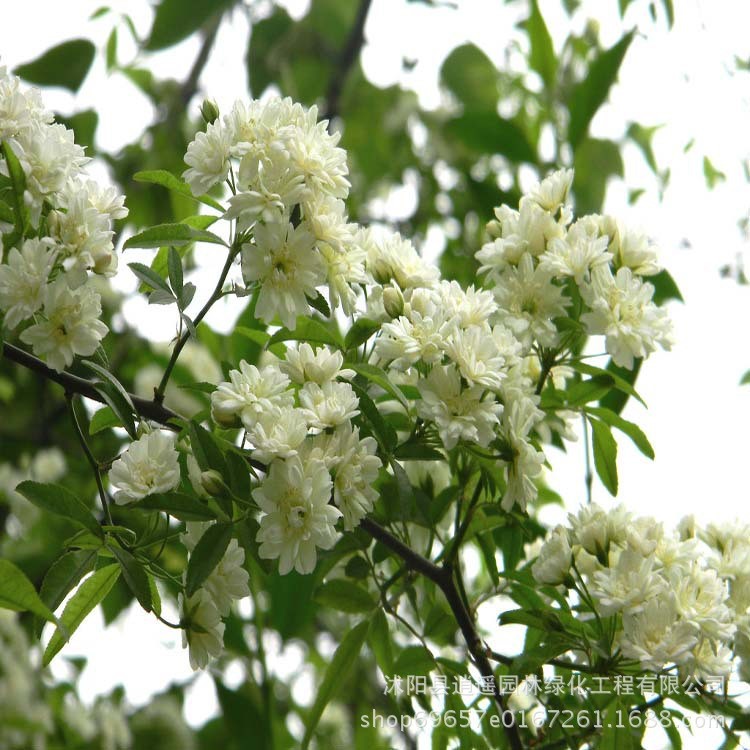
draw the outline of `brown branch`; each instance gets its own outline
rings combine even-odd
[[[493,686],[494,698],[503,718],[503,725],[511,750],[524,750],[517,725],[513,721],[508,727],[505,720],[506,705],[503,697],[496,683],[492,666],[488,657],[488,650],[483,644],[472,619],[461,598],[453,576],[453,569],[451,565],[438,566],[415,552],[371,519],[366,518],[361,521],[362,528],[401,558],[408,568],[420,573],[435,583],[442,591],[455,617],[467,646],[470,656],[483,677],[490,681]]]
[[[358,57],[364,43],[364,29],[372,0],[361,0],[354,23],[340,56],[334,73],[329,82],[325,98],[324,113],[324,118],[330,120],[338,115],[341,95],[347,77]]]
[[[106,402],[98,392],[93,382],[64,371],[59,372],[47,366],[44,362],[23,350],[5,341],[2,348],[3,357],[32,371],[48,380],[58,383],[69,393],[75,393],[103,404]],[[174,425],[169,423],[171,419],[181,418],[178,414],[160,404],[131,394],[131,399],[138,414],[142,417],[159,423],[174,430]]]

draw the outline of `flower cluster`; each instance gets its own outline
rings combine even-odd
[[[638,663],[642,669],[656,672],[675,664],[683,674],[700,678],[730,675],[734,655],[742,658],[745,673],[750,655],[750,527],[739,523],[720,525],[713,524],[698,530],[691,518],[682,519],[676,531],[668,534],[654,518],[634,516],[621,505],[608,512],[594,503],[569,516],[569,527],[558,526],[549,534],[531,571],[539,583],[564,586],[587,594],[600,617],[619,615],[616,642],[623,656]]]
[[[348,381],[355,373],[343,367],[343,356],[324,347],[314,348],[306,342],[287,349],[285,359],[258,368],[243,361],[212,394],[212,418],[223,427],[243,426],[253,458],[268,466],[267,477],[252,494],[263,513],[257,537],[260,557],[278,560],[282,575],[294,568],[301,573],[310,573],[315,568],[317,548],[330,549],[339,537],[334,527],[340,517],[346,530],[351,530],[371,510],[377,495],[373,485],[381,466],[373,437],[361,437],[352,420],[359,412],[359,399]]]
[[[252,229],[252,237],[242,245],[242,270],[247,287],[259,289],[256,309],[257,317],[269,324],[279,320],[288,328],[294,330],[298,316],[310,314],[310,300],[317,298],[319,286],[328,285],[330,306],[352,313],[357,297],[352,285],[365,283],[364,252],[355,242],[355,226],[347,221],[344,202],[349,189],[346,153],[336,145],[340,136],[327,133],[327,121],[317,122],[317,107],[306,109],[288,99],[273,98],[266,101],[237,102],[229,114],[213,122],[189,144],[184,161],[190,166],[183,175],[196,196],[227,179],[233,192],[224,219],[236,221],[239,234]]]
[[[44,109],[38,90],[21,90],[19,79],[0,66],[0,141],[5,151],[0,156],[0,184],[12,192],[16,206],[12,214],[0,220],[0,312],[4,313],[3,326],[8,330],[20,329],[20,339],[58,371],[70,366],[77,355],[91,356],[109,329],[101,320],[101,300],[88,273],[111,277],[117,269],[117,257],[114,251],[112,221],[127,216],[122,197],[112,188],[104,188],[86,177],[84,167],[88,161],[81,146],[75,144],[73,131],[54,121],[52,115]]]

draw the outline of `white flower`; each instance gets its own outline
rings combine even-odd
[[[223,648],[224,625],[219,612],[212,598],[205,589],[201,588],[193,596],[186,600],[180,595],[180,607],[183,614],[182,619],[185,626],[182,632],[182,648],[189,648],[189,656],[190,664],[193,670],[201,669],[206,667],[211,657],[217,657],[221,655]]]
[[[422,398],[416,405],[419,416],[436,424],[442,440],[447,449],[453,448],[460,439],[486,447],[493,438],[503,408],[482,386],[473,386],[462,390],[460,375],[455,366],[434,366],[425,380],[420,380],[418,385]]]
[[[460,329],[451,334],[445,345],[445,352],[457,365],[464,379],[471,385],[482,385],[491,390],[499,390],[505,376],[506,362],[504,355],[497,347],[497,342],[488,326],[473,325],[467,328]]]
[[[298,316],[309,315],[310,309],[306,297],[316,298],[317,287],[325,281],[325,270],[319,254],[314,246],[314,237],[301,225],[295,228],[292,224],[258,224],[254,231],[255,244],[243,245],[242,260],[243,275],[247,282],[257,281],[261,286],[256,308],[257,317],[270,325],[277,315],[286,327],[293,331]]]
[[[642,611],[648,601],[665,593],[665,581],[654,570],[654,557],[644,557],[629,548],[620,553],[616,566],[593,573],[592,594],[597,601],[600,613],[606,616],[622,611],[632,614]]]
[[[289,376],[292,381],[301,385],[307,382],[314,382],[320,385],[338,378],[352,379],[356,373],[349,369],[343,369],[343,354],[339,351],[332,351],[324,347],[313,348],[309,343],[304,342],[287,350],[285,360],[279,363],[280,369]]]
[[[581,287],[581,293],[592,312],[582,314],[581,319],[591,334],[602,334],[606,336],[606,349],[617,365],[632,369],[634,358],[646,357],[655,350],[657,344],[666,349],[672,348],[671,324],[665,311],[657,307],[652,300],[655,287],[634,276],[629,268],[621,267],[614,277],[608,267],[598,267],[592,273],[591,284]]]
[[[561,526],[557,526],[547,537],[537,559],[532,566],[532,574],[539,583],[553,585],[561,584],[570,577],[570,569],[573,559],[573,555],[569,540],[568,530]]]
[[[409,240],[402,238],[400,234],[394,233],[386,236],[378,235],[371,230],[365,230],[365,234],[359,234],[359,240],[367,251],[366,269],[378,283],[384,284],[394,279],[402,290],[419,287],[433,287],[439,279],[439,272],[437,268],[423,260]]]
[[[301,574],[308,574],[314,570],[317,559],[317,548],[329,549],[338,541],[334,525],[342,514],[339,509],[329,504],[332,488],[330,475],[323,460],[310,459],[303,463],[298,456],[287,460],[277,460],[272,463],[266,479],[252,494],[264,514],[261,519],[256,539],[260,543],[259,556],[265,559],[279,559],[279,571],[283,576],[294,568]]]
[[[537,490],[533,480],[540,475],[545,459],[544,453],[536,449],[528,437],[535,424],[543,418],[543,414],[536,406],[532,399],[525,397],[517,397],[507,403],[503,415],[503,430],[511,457],[508,465],[506,490],[500,507],[508,511],[516,504],[524,511],[528,503],[537,497]]]
[[[657,254],[654,246],[644,233],[626,227],[620,222],[609,219],[609,224],[613,226],[611,248],[614,255],[614,262],[617,267],[627,267],[634,273],[642,276],[653,275],[661,270],[657,260]]]
[[[346,383],[327,381],[322,386],[312,382],[307,382],[299,392],[299,401],[310,426],[314,429],[322,430],[339,425],[350,419],[359,413],[359,401],[350,384]]]
[[[50,367],[59,371],[70,365],[76,355],[89,356],[93,354],[108,331],[107,327],[99,318],[102,312],[100,297],[88,284],[72,291],[64,278],[60,277],[46,287],[43,314],[45,319],[24,330],[20,337],[23,342],[33,346],[34,353],[45,358]]]
[[[203,584],[203,588],[208,592],[222,617],[228,616],[233,601],[242,599],[250,595],[248,571],[244,569],[245,553],[236,540],[232,538],[225,553],[221,560]]]
[[[127,450],[113,463],[109,476],[111,484],[118,488],[114,495],[115,503],[124,504],[139,500],[151,494],[168,492],[176,487],[180,480],[180,470],[178,462],[178,454],[175,448],[175,434],[160,430],[144,434],[137,440],[131,443]]]
[[[439,285],[437,291],[440,300],[439,304],[444,310],[446,319],[457,317],[459,327],[466,328],[472,326],[481,326],[489,321],[490,317],[497,311],[497,305],[491,291],[482,289],[476,290],[473,285],[465,290],[455,281],[442,280]]]
[[[544,209],[553,214],[567,201],[568,195],[573,181],[574,173],[572,169],[562,169],[551,173],[539,184],[535,185],[528,193],[528,197],[536,202]]]
[[[287,390],[290,384],[289,378],[273,365],[268,365],[260,369],[242,359],[239,370],[229,371],[230,382],[222,382],[211,395],[211,417],[218,425],[226,427],[235,425],[239,419],[249,431],[263,414],[277,408],[293,407],[294,401],[293,393]]]
[[[21,132],[30,128],[36,123],[51,123],[53,118],[51,114],[44,110],[39,90],[33,88],[22,91],[20,85],[20,80],[17,76],[8,74],[6,66],[0,66],[0,140],[5,140],[15,137]]]
[[[681,617],[692,624],[708,637],[728,641],[734,634],[736,628],[732,621],[732,612],[727,604],[729,594],[726,583],[718,576],[715,570],[701,568],[694,563],[689,570],[673,574],[670,582],[676,609]]]
[[[637,612],[625,611],[623,615],[623,629],[620,639],[620,647],[625,657],[638,660],[643,670],[658,672],[666,665],[672,663],[681,664],[689,659],[691,651],[698,641],[696,629],[693,625],[679,618],[672,601],[666,597],[653,597]]]
[[[552,319],[565,314],[565,308],[571,301],[563,296],[563,289],[553,283],[551,274],[539,266],[535,268],[532,256],[527,253],[522,256],[517,268],[508,268],[498,277],[494,290],[495,298],[500,308],[499,313],[500,322],[507,326],[528,349],[535,342],[542,346],[553,346],[557,340],[557,332]]]
[[[706,638],[702,638],[691,652],[688,658],[680,668],[681,674],[694,676],[699,680],[714,680],[718,677],[729,678],[732,671],[733,653],[725,644]],[[745,679],[741,674],[740,679]]]
[[[5,311],[5,325],[12,330],[21,322],[29,318],[42,306],[48,277],[54,263],[56,253],[51,249],[53,245],[48,239],[29,239],[24,241],[22,249],[10,248],[6,264],[0,265],[0,309]]]
[[[547,250],[540,258],[540,267],[558,277],[571,276],[579,285],[590,278],[591,270],[596,267],[608,264],[612,258],[612,254],[606,251],[610,240],[606,236],[595,238],[586,236],[573,240],[570,233],[566,239],[556,238],[551,240]]]
[[[377,444],[373,437],[359,438],[359,428],[354,428],[347,422],[338,427],[325,443],[324,452],[324,459],[333,476],[334,501],[343,513],[344,528],[349,531],[359,524],[360,520],[371,511],[378,494],[373,485],[377,478],[382,464],[376,454]]]
[[[188,146],[184,161],[190,167],[182,174],[183,178],[189,185],[194,195],[202,195],[219,182],[225,179],[229,170],[229,159],[232,133],[219,119],[207,126],[206,132],[198,132],[195,138]]]
[[[297,450],[308,435],[308,422],[305,412],[301,409],[288,406],[281,408],[275,406],[262,412],[247,433],[248,438],[253,446],[253,456],[263,463],[269,463],[275,458],[288,458],[297,454]]]
[[[573,543],[579,545],[590,554],[596,556],[603,564],[607,563],[611,545],[614,544],[624,546],[629,540],[633,517],[631,513],[621,504],[608,512],[596,503],[582,506],[577,515],[569,514],[568,518],[571,525],[571,538]]]

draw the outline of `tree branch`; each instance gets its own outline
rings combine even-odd
[[[364,42],[364,29],[372,0],[361,0],[354,23],[340,56],[334,73],[329,83],[325,99],[324,118],[330,120],[339,113],[340,98],[347,76],[358,57]]]
[[[184,111],[197,91],[200,77],[207,62],[216,39],[223,14],[220,13],[206,26],[202,36],[202,43],[199,52],[187,77],[180,88],[178,103],[180,111]]]
[[[2,346],[2,353],[3,357],[32,371],[39,375],[62,386],[66,392],[75,393],[103,404],[106,403],[96,389],[93,382],[64,371],[59,372],[47,366],[44,362],[23,350],[5,341]],[[169,421],[180,416],[167,407],[131,394],[131,398],[137,412],[143,418],[155,421],[169,428],[174,428]]]

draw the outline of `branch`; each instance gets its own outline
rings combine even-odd
[[[338,115],[339,111],[340,98],[347,76],[358,57],[364,42],[364,29],[372,0],[361,0],[356,17],[348,38],[339,58],[336,69],[329,83],[325,98],[324,117],[329,120]]]
[[[58,383],[69,393],[75,393],[103,404],[106,403],[96,389],[93,382],[64,371],[59,372],[47,366],[44,362],[23,350],[6,342],[2,346],[2,353],[3,357],[22,366],[51,381]],[[170,420],[181,417],[176,413],[162,405],[131,394],[132,401],[138,414],[143,418],[157,422],[169,428],[174,429],[174,425],[170,424]]]
[[[408,568],[420,573],[435,583],[442,591],[455,617],[463,636],[472,659],[484,678],[490,680],[494,687],[494,699],[502,714],[504,729],[512,750],[523,750],[523,746],[517,725],[513,723],[506,725],[505,717],[507,709],[503,697],[495,683],[494,673],[485,648],[478,634],[472,619],[461,598],[454,579],[452,566],[438,566],[412,550],[378,524],[370,519],[366,518],[360,523],[363,529],[399,556],[405,563]]]
[[[179,108],[182,110],[186,109],[198,89],[198,84],[200,77],[207,62],[211,51],[215,42],[223,14],[219,13],[204,30],[202,42],[199,52],[187,77],[180,88],[179,97]]]

